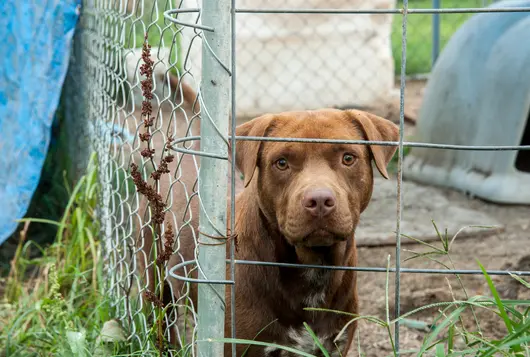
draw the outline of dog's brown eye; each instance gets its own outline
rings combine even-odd
[[[279,170],[286,170],[288,168],[288,164],[286,159],[282,158],[278,160],[275,162],[276,166]]]
[[[343,155],[342,163],[347,166],[351,166],[355,161],[355,156],[347,153]]]

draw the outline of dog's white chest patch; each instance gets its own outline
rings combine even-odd
[[[288,332],[288,337],[292,344],[292,347],[298,350],[311,353],[313,351],[317,348],[316,344],[314,340],[308,332],[304,329],[298,329],[291,328]]]
[[[290,328],[287,333],[287,341],[283,345],[297,350],[311,354],[318,355],[320,350],[314,340],[306,329],[302,327],[298,329]],[[342,348],[344,340],[337,341],[337,346],[332,341],[332,337],[324,335],[325,336],[316,336],[326,349],[330,356],[335,357],[340,357],[340,352],[336,347]],[[272,347],[266,347],[264,351],[265,357],[273,356],[279,349]],[[284,357],[288,357],[295,356],[295,354],[285,350],[280,350],[279,356]]]

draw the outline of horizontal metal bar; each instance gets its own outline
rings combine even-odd
[[[235,11],[236,13],[273,14],[399,14],[403,11],[400,9],[293,9],[285,8],[287,9],[269,8],[236,8]]]
[[[165,12],[166,13],[171,14],[188,13],[196,13],[200,12],[200,9],[198,8],[191,8],[185,9],[180,8],[176,9],[172,9]]]
[[[272,262],[239,260],[235,259],[232,263],[237,264],[259,266],[280,267],[289,268],[306,269],[310,268],[315,269],[340,270],[345,271],[372,272],[382,273],[391,272],[395,272],[397,268],[371,267],[360,267],[338,266],[302,264]],[[405,268],[400,268],[400,272],[412,274],[426,274],[449,275],[483,275],[482,270],[450,269],[427,269]],[[219,284],[232,285],[236,283],[234,280],[212,280],[188,278],[175,274],[175,270],[198,263],[194,260],[183,262],[172,267],[169,271],[169,275],[175,279],[190,283],[211,284]],[[516,271],[494,270],[485,270],[489,275],[498,276],[508,276],[511,274],[519,276],[530,276],[530,271]],[[230,264],[231,260],[226,258],[226,263]]]
[[[517,7],[495,8],[490,8],[487,7],[483,8],[463,8],[429,9],[409,9],[407,14],[454,14],[475,13],[497,13],[526,12],[530,12],[530,7]]]
[[[401,9],[291,9],[263,8],[259,9],[253,8],[236,8],[235,13],[273,14],[345,14],[343,15],[352,14],[403,14],[405,10]],[[508,7],[506,8],[456,8],[434,9],[408,9],[407,14],[433,14],[478,13],[495,13],[518,12],[530,12],[530,7]]]
[[[176,144],[183,143],[191,141],[198,141],[202,138],[199,136],[186,136],[173,140],[172,144],[169,148],[170,150],[186,154],[193,155],[215,158],[223,160],[228,160],[227,156],[200,151],[183,148],[179,147],[175,147]]]
[[[197,279],[185,277],[176,274],[175,271],[176,270],[192,264],[196,265],[198,261],[194,260],[188,260],[190,261],[185,261],[174,266],[169,270],[168,275],[178,280],[191,283],[197,283],[216,284],[220,284],[231,285],[236,283],[231,280],[213,280]]]
[[[235,140],[248,141],[288,142],[311,143],[340,144],[359,144],[385,146],[399,146],[399,142],[389,141],[350,140],[327,139],[305,138],[290,138],[268,137],[246,136],[235,136]],[[404,147],[430,148],[437,149],[461,150],[472,151],[502,151],[525,150],[530,150],[530,145],[500,146],[489,145],[483,146],[442,144],[438,144],[414,142],[403,142]],[[191,141],[200,140],[200,136],[191,136],[187,137],[182,137],[175,141],[175,143],[181,143]],[[172,150],[184,152],[183,149],[172,148],[174,149]],[[232,138],[232,136],[228,136],[228,140]],[[199,155],[203,152],[195,152]],[[218,157],[221,159],[227,159],[224,157]],[[216,154],[207,154],[211,156]]]
[[[201,136],[197,136],[186,136],[178,138],[175,138],[172,142],[173,147],[176,144],[183,143],[191,141],[195,141],[200,140]]]
[[[288,138],[266,137],[240,136],[236,136],[236,140],[249,141],[262,141],[285,142],[317,143],[342,144],[360,144],[384,146],[399,146],[399,142],[389,141],[348,140],[327,139],[305,138]],[[489,151],[498,151],[521,150],[530,150],[530,145],[510,146],[484,146],[462,145],[438,144],[411,142],[403,142],[403,146],[409,147],[430,148],[441,149],[464,150]]]
[[[209,153],[201,151],[185,149],[183,148],[173,148],[173,147],[169,150],[186,154],[199,156],[213,158],[223,160],[228,160],[228,157],[222,155]]]
[[[168,10],[163,13],[164,18],[168,20],[169,21],[182,26],[187,27],[195,28],[211,32],[215,32],[214,28],[197,24],[189,23],[178,20],[172,16],[170,16],[174,14],[185,13],[189,13],[200,12],[200,9],[194,8],[192,9],[174,9]]]
[[[311,268],[320,269],[353,271],[368,272],[395,272],[396,268],[390,268],[390,269],[379,267],[355,267],[333,266],[298,264],[273,262],[252,261],[242,260],[234,260],[235,264],[278,267],[295,268]],[[420,274],[445,274],[452,275],[456,274],[465,275],[481,275],[484,273],[480,270],[460,270],[438,269],[424,269],[404,268],[400,268],[400,272]],[[489,270],[486,272],[490,275],[508,275],[512,274],[520,276],[530,276],[530,271],[513,271],[493,270]],[[227,259],[227,264],[231,261]]]

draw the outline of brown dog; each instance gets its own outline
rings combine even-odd
[[[237,167],[243,173],[245,189],[236,196],[237,259],[272,262],[346,266],[356,266],[356,249],[354,235],[360,216],[370,201],[373,185],[372,159],[381,174],[388,179],[386,167],[396,150],[395,146],[358,145],[280,142],[237,141],[236,149]],[[336,339],[338,333],[349,320],[348,316],[324,312],[306,311],[305,307],[317,307],[357,314],[356,272],[350,271],[237,265],[235,292],[237,338],[271,342],[319,355],[320,351],[302,324],[307,322],[326,349],[334,355],[346,355],[352,343],[355,324],[351,325],[342,338]],[[392,141],[398,140],[398,127],[390,121],[365,112],[324,109],[319,111],[292,112],[264,115],[239,126],[235,135],[298,138]],[[194,258],[195,243],[193,230],[197,227],[197,202],[191,204],[191,211],[195,211],[188,227],[180,232],[180,253],[172,257],[169,266]],[[270,347],[250,346],[245,356],[287,356],[287,352]],[[230,294],[227,288],[226,336],[230,336]],[[178,295],[183,286],[177,279],[170,279],[173,293]],[[196,307],[197,286],[191,285],[191,297]],[[247,349],[248,345],[237,345],[238,357]],[[231,345],[225,345],[225,356],[229,356]],[[175,196],[174,208],[180,198]],[[176,274],[185,275],[183,268]]]

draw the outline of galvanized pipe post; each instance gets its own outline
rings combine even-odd
[[[431,67],[431,71],[439,55],[440,49],[440,14],[435,12],[432,16],[432,48]],[[432,0],[432,5],[433,9],[440,9],[441,5],[441,0]]]
[[[202,25],[213,28],[213,31],[203,30],[201,100],[201,151],[228,157],[228,147],[226,141],[229,123],[231,81],[229,72],[231,56],[231,0],[203,0],[202,5]],[[220,240],[211,238],[226,234],[227,220],[226,210],[228,161],[203,156],[200,163],[199,190],[201,205],[199,228],[200,242],[204,244],[199,245],[198,263],[200,267],[199,278],[205,280],[226,280],[226,246]],[[224,343],[210,341],[224,337],[225,307],[225,285],[204,283],[198,286],[198,356],[203,357],[218,357],[224,354]]]

